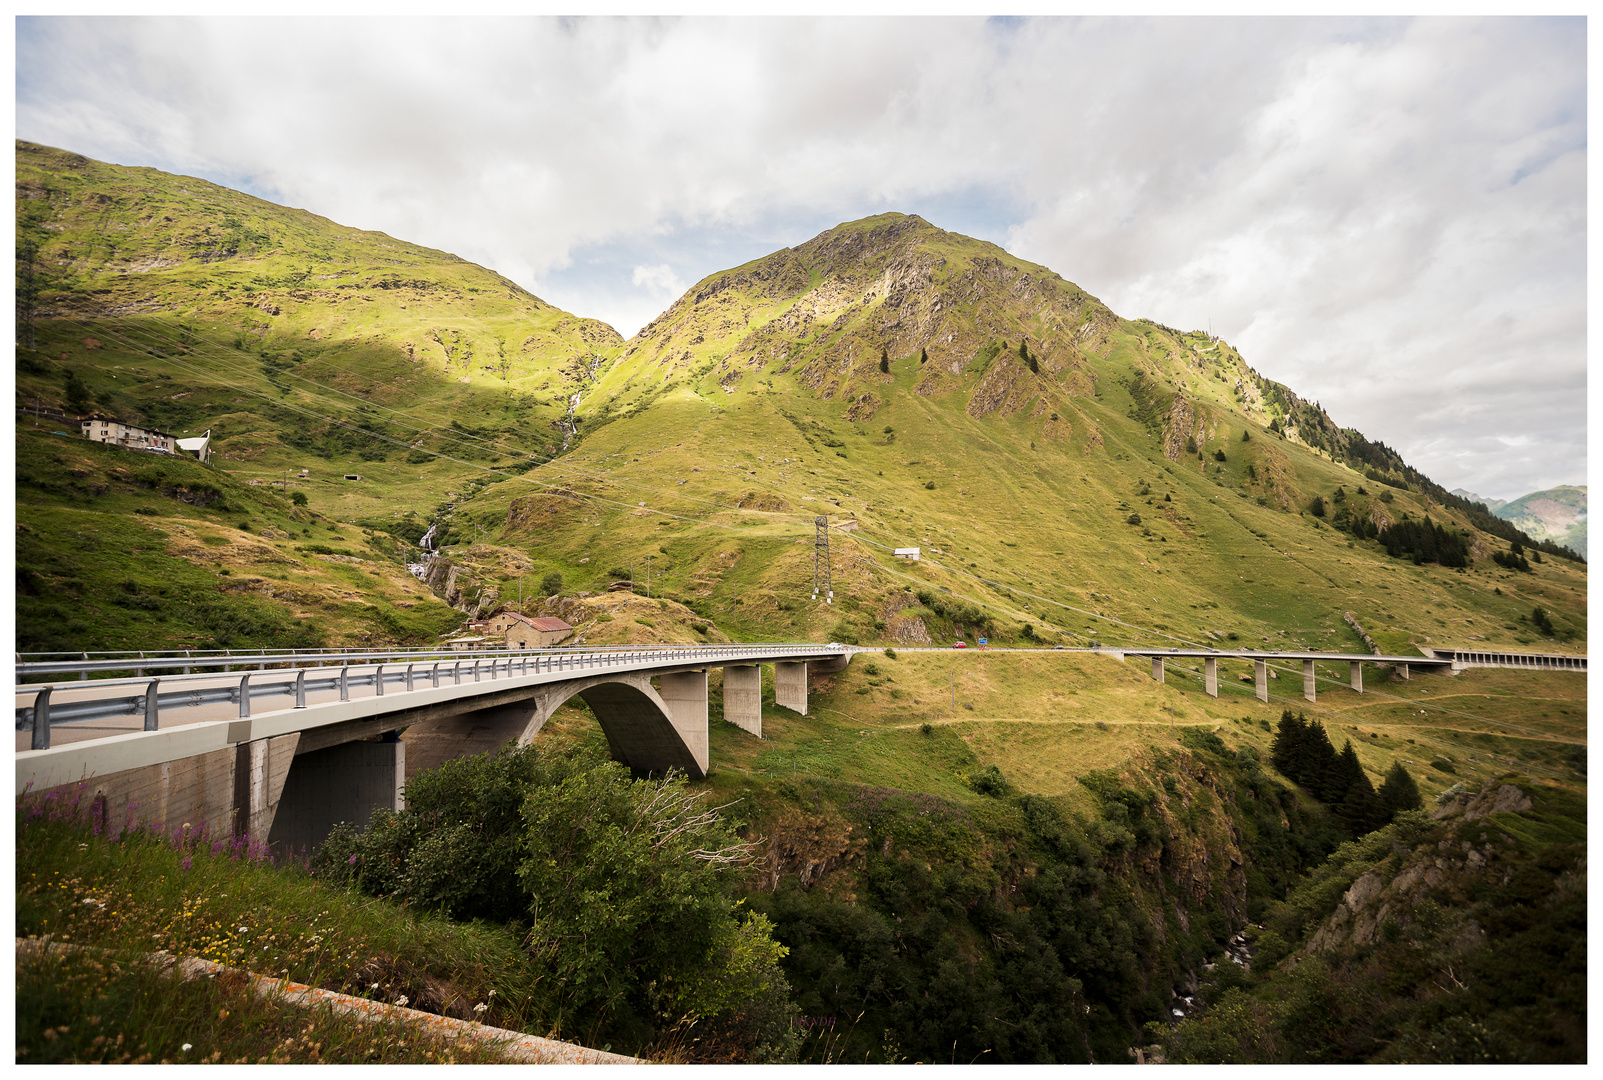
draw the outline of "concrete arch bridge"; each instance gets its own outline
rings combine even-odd
[[[400,809],[407,775],[451,759],[532,740],[560,705],[579,696],[596,716],[614,757],[642,774],[677,770],[699,779],[708,770],[708,670],[723,667],[724,718],[761,737],[761,664],[774,666],[775,704],[805,715],[809,672],[841,671],[855,650],[839,645],[775,644],[563,649],[525,653],[409,651],[353,653],[145,653],[34,659],[19,657],[18,676],[51,680],[16,686],[17,790],[39,792],[82,785],[96,812],[114,826],[132,818],[155,824],[210,823],[285,851],[314,850],[338,821],[366,822],[375,808]]]

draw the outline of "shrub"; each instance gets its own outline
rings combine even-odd
[[[290,498],[292,504],[298,507],[305,507],[308,503],[308,498],[303,492],[298,491],[291,493]]]
[[[546,596],[553,596],[559,594],[563,587],[563,575],[557,571],[552,571],[544,576],[541,583],[542,594]]]
[[[1006,794],[1007,784],[1001,771],[994,764],[986,766],[981,770],[970,777],[968,783],[971,789],[979,794],[996,798],[1000,798]]]

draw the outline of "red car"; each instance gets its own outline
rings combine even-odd
[[[962,649],[966,648],[965,641],[959,640],[954,643],[954,648],[958,649]]]

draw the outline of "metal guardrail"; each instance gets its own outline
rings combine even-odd
[[[82,683],[17,685],[16,694],[34,693],[33,705],[16,708],[16,731],[32,731],[30,750],[49,749],[51,725],[112,719],[143,714],[145,731],[158,731],[162,712],[211,704],[238,704],[240,719],[250,718],[252,699],[291,696],[296,708],[307,708],[307,694],[339,690],[339,701],[350,701],[350,687],[374,687],[374,696],[383,696],[389,684],[410,692],[423,680],[436,689],[445,677],[455,685],[514,676],[612,670],[625,665],[634,668],[663,663],[727,660],[847,651],[844,647],[784,643],[642,648],[629,646],[476,653],[467,657],[458,652],[441,655],[439,650],[373,653],[362,655],[319,653],[231,654],[215,658],[220,665],[259,665],[257,673],[243,673],[237,686],[212,686],[162,691],[162,686],[218,678],[214,673],[113,680],[101,680],[88,687]],[[148,653],[118,660],[66,662],[64,674],[84,670],[84,664],[117,666],[96,670],[127,670],[133,658],[144,668],[172,667],[172,660],[192,658]],[[284,663],[290,659],[327,669],[329,660],[342,661],[337,674],[308,678],[305,667],[278,679],[261,677],[267,662]],[[142,693],[55,703],[52,698],[56,693],[121,686],[144,688]],[[352,674],[352,666],[364,667],[371,657],[384,657],[369,671]],[[385,670],[398,656],[406,660],[404,668]]]
[[[180,669],[185,675],[197,670],[219,669],[226,672],[232,669],[313,666],[319,667],[369,663],[415,662],[425,660],[468,659],[531,655],[582,655],[659,650],[681,650],[681,646],[578,645],[526,650],[510,650],[504,647],[467,650],[432,648],[410,649],[268,650],[237,652],[230,650],[202,650],[15,653],[15,671],[18,676],[57,675],[77,675],[80,681],[88,681],[90,674],[130,670],[137,676],[150,669]],[[782,642],[761,642],[690,646],[697,650],[739,650],[785,648],[827,648]]]

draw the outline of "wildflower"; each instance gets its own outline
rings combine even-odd
[[[181,864],[181,869],[186,871],[191,869],[192,865],[192,855],[186,855]]]
[[[181,1049],[186,1052],[192,1049],[193,1044],[189,1043],[183,1043]]]
[[[408,995],[402,995],[394,1004],[399,1007],[403,1007],[407,1005],[409,1001]]]
[[[487,1004],[482,1002],[475,1005],[473,1012],[477,1015],[480,1015],[487,1010]]]
[[[354,854],[349,859],[349,865],[355,865],[358,860],[358,856]]]

